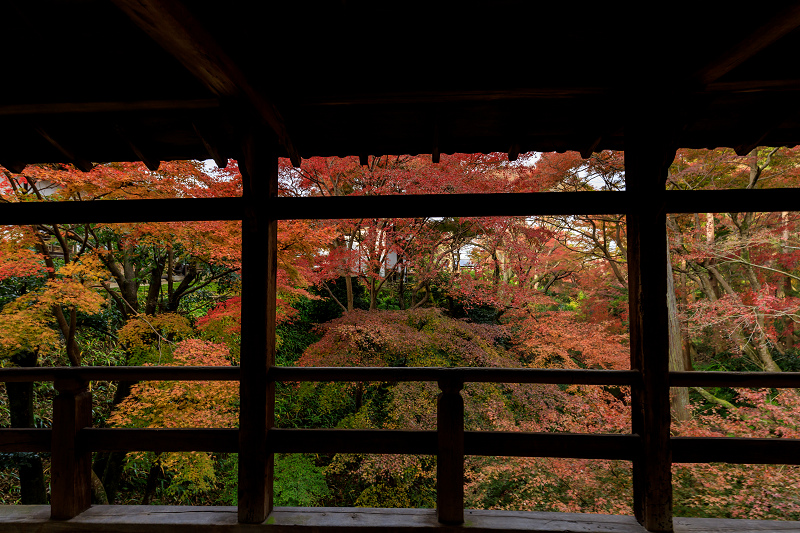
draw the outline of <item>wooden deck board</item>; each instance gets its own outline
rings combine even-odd
[[[12,533],[75,533],[79,532],[162,533],[243,533],[261,531],[269,533],[314,533],[356,531],[360,533],[407,533],[436,530],[447,533],[465,530],[492,533],[527,531],[542,533],[647,533],[632,517],[592,514],[466,510],[464,526],[445,526],[438,524],[434,510],[426,509],[310,508],[276,508],[265,523],[257,525],[237,524],[237,507],[211,506],[94,506],[77,517],[67,521],[51,521],[49,505],[31,506],[0,506],[0,531]],[[800,522],[688,518],[675,518],[675,533],[700,533],[800,532]]]

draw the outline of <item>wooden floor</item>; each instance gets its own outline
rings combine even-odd
[[[50,506],[0,506],[0,532],[21,533],[81,532],[168,533],[239,533],[261,531],[273,533],[313,533],[356,531],[360,533],[379,533],[428,531],[453,532],[467,530],[474,532],[504,532],[529,531],[543,533],[647,533],[632,517],[585,514],[466,510],[464,526],[443,526],[437,523],[434,511],[411,509],[321,508],[277,508],[264,525],[241,525],[237,523],[236,507],[113,506],[94,506],[76,518],[66,521],[49,521]],[[683,533],[708,532],[742,533],[753,532],[800,532],[800,522],[681,518],[675,518],[675,531]]]

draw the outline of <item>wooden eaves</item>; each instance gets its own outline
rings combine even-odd
[[[78,212],[69,204],[0,205],[0,224],[29,224],[46,216],[65,221],[146,221],[208,218],[244,220],[243,261],[253,273],[267,265],[267,276],[246,278],[241,369],[72,369],[2,370],[2,380],[53,380],[60,393],[52,430],[0,430],[0,451],[53,451],[53,505],[49,511],[0,509],[0,520],[14,520],[19,531],[159,531],[206,526],[209,531],[265,530],[290,531],[302,520],[322,531],[345,531],[359,526],[388,531],[456,530],[460,521],[473,519],[480,531],[568,531],[571,524],[593,531],[743,530],[754,527],[788,529],[797,525],[671,519],[671,461],[798,462],[800,446],[793,440],[729,439],[724,447],[669,436],[668,386],[710,383],[797,386],[797,375],[668,373],[663,267],[666,212],[761,210],[797,210],[794,195],[771,191],[665,192],[662,182],[676,147],[731,147],[744,154],[757,145],[790,146],[800,143],[800,67],[794,59],[800,46],[800,8],[796,2],[776,2],[743,16],[725,3],[670,2],[641,13],[631,6],[587,5],[578,14],[570,4],[547,6],[521,1],[385,5],[366,1],[257,3],[165,0],[19,0],[0,4],[4,33],[6,83],[0,101],[0,164],[17,173],[30,163],[72,163],[85,171],[97,162],[142,160],[153,170],[165,159],[239,159],[246,180],[243,198],[94,203]],[[276,224],[279,219],[381,214],[394,216],[604,213],[628,214],[631,293],[631,371],[619,374],[578,371],[563,373],[425,369],[283,369],[274,367]],[[586,155],[605,149],[626,150],[626,192],[605,194],[476,195],[443,202],[437,197],[277,199],[277,157],[358,156],[411,153],[504,152],[512,159],[527,151],[577,150]],[[623,458],[634,461],[635,518],[547,514],[498,514],[464,511],[457,474],[465,454]],[[362,451],[436,454],[441,465],[438,516],[426,511],[327,511],[271,509],[270,453],[277,451]],[[142,450],[212,449],[240,452],[239,508],[212,508],[208,512],[88,507],[87,458],[93,450],[123,450],[134,439]],[[629,435],[549,435],[464,432],[459,423],[458,390],[464,381],[479,380],[627,384],[633,388],[633,433]],[[362,432],[272,429],[273,383],[282,380],[329,379],[434,379],[443,387],[438,432]],[[88,428],[86,381],[114,376],[240,380],[242,393],[241,430],[109,430]],[[459,213],[442,213],[443,205],[457,206]]]

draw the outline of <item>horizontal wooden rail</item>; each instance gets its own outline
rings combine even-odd
[[[745,464],[787,464],[796,465],[800,464],[800,439],[768,438],[705,437],[671,437],[672,463],[704,463],[719,462]]]
[[[529,383],[611,385],[632,385],[639,379],[638,371],[624,370],[619,371],[611,370],[498,368],[390,367],[271,367],[267,378],[276,382],[311,381],[434,381],[449,379],[466,382]],[[149,380],[154,381],[237,381],[240,377],[239,367],[191,367],[150,366],[146,367],[47,367],[25,368],[0,368],[0,382],[52,381],[59,379],[116,381],[120,380],[137,381]]]
[[[4,428],[0,430],[0,452],[51,452],[52,429]]]
[[[359,430],[337,429],[289,429],[275,428],[268,431],[268,444],[270,452],[289,453],[362,453],[435,455],[437,448],[437,431],[401,430]]]
[[[0,203],[0,225],[22,225],[64,223],[120,223],[221,220],[242,220],[244,206],[242,199],[238,197],[228,198],[189,198],[167,199],[116,200],[46,202]]]
[[[52,381],[64,379],[88,381],[143,381],[147,380],[156,381],[238,381],[240,377],[239,367],[225,367],[209,366],[205,367],[143,366],[127,366],[111,367],[101,366],[87,367],[26,367],[0,368],[0,382],[17,382]]]
[[[238,429],[209,429],[201,428],[169,429],[85,428],[80,431],[78,438],[79,444],[83,449],[106,452],[146,451],[163,452],[194,451],[221,452],[238,452]]]
[[[763,212],[796,211],[800,210],[800,202],[798,196],[800,189],[792,188],[778,189],[757,189],[701,190],[683,191],[679,190],[665,191],[664,195],[666,202],[665,208],[667,213],[742,212]]]
[[[276,382],[309,381],[426,381],[453,380],[463,382],[570,384],[605,385],[634,385],[640,377],[639,371],[630,370],[538,369],[516,368],[480,368],[470,367],[450,368],[428,367],[271,367],[267,378]]]
[[[644,206],[634,205],[626,191],[583,191],[575,192],[452,194],[321,197],[282,197],[271,200],[278,220],[297,219],[394,218],[411,218],[437,216],[546,216],[550,215],[631,213]],[[196,198],[46,202],[9,203],[0,205],[0,225],[25,225],[41,223],[115,223],[224,220],[242,220],[244,213],[244,203],[241,197],[223,198]],[[669,213],[771,211],[800,210],[794,189],[767,189],[753,190],[734,189],[707,191],[665,191],[663,208]]]
[[[640,436],[633,434],[590,434],[514,432],[468,431],[465,435],[465,455],[494,456],[545,457],[595,459],[619,459],[632,460],[640,444]]]
[[[465,382],[526,383],[561,384],[612,385],[622,386],[636,384],[640,378],[639,372],[634,370],[540,369],[516,368],[480,368],[468,367],[454,368],[432,367],[272,367],[267,377],[274,382],[315,381],[435,381],[449,379]],[[133,367],[104,367],[68,367],[0,368],[0,382],[54,381],[58,379],[68,379],[90,381],[239,381],[240,367],[183,367],[161,366]],[[694,372],[670,372],[670,387],[696,386],[800,388],[800,372]]]
[[[395,195],[330,197],[281,197],[275,202],[278,220],[291,219],[397,218],[439,217],[533,216],[580,214],[604,214],[625,212],[629,200],[626,192],[588,192],[499,193],[465,194]]]
[[[465,451],[467,455],[631,460],[636,453],[640,437],[634,434],[588,434],[467,431],[465,435]],[[436,455],[436,431],[384,430],[298,429],[273,429],[269,430],[269,451],[281,453],[375,453]],[[234,453],[238,451],[238,429],[161,429],[83,428],[79,434],[80,447],[93,451],[154,451],[158,452],[201,451]],[[717,437],[671,437],[672,459],[674,463],[703,463],[720,462],[744,464],[800,464],[800,439]],[[50,452],[52,431],[48,429],[30,429],[4,428],[0,431],[0,452]]]
[[[759,387],[782,388],[800,388],[800,372],[733,372],[711,371],[705,372],[697,371],[670,372],[669,378],[670,386],[676,387],[699,386],[728,387],[745,387],[752,388]]]

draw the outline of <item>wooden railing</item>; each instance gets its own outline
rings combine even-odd
[[[158,451],[198,450],[239,452],[239,519],[240,523],[262,523],[271,511],[271,452],[325,452],[426,453],[438,455],[440,520],[453,524],[462,518],[461,479],[464,455],[505,455],[621,459],[633,461],[633,510],[637,520],[650,531],[672,530],[671,462],[798,463],[800,456],[798,441],[787,439],[724,439],[725,446],[719,446],[717,439],[670,437],[669,386],[800,387],[798,374],[668,372],[666,285],[666,213],[769,211],[796,211],[796,195],[778,190],[664,191],[672,144],[664,116],[635,113],[626,119],[625,150],[626,191],[289,198],[278,197],[278,157],[274,138],[257,128],[244,137],[239,160],[243,178],[243,197],[75,202],[33,202],[5,204],[0,209],[0,224],[28,225],[56,219],[61,223],[116,223],[207,220],[242,220],[242,325],[241,368],[76,368],[0,369],[0,381],[53,381],[57,392],[52,429],[0,429],[0,451],[52,451],[52,516],[63,518],[80,513],[88,504],[89,459],[92,451],[143,449]],[[363,368],[331,369],[274,367],[278,220],[438,216],[533,216],[620,213],[627,217],[631,371],[495,369]],[[464,431],[460,388],[469,381],[536,383],[572,383],[631,386],[631,434],[598,435],[478,432]],[[436,432],[274,429],[274,381],[437,381],[440,387],[438,426]],[[238,380],[240,384],[240,429],[99,429],[87,427],[91,410],[86,384],[92,380]]]
[[[531,383],[640,386],[640,372],[629,370],[618,371],[497,368],[337,368],[271,367],[268,373],[270,382],[366,381],[370,382],[437,381],[442,391],[438,400],[437,427],[436,431],[308,429],[269,428],[264,456],[273,453],[379,453],[435,455],[437,459],[437,507],[441,523],[463,522],[463,476],[465,455],[635,460],[641,454],[642,440],[637,434],[594,434],[464,431],[464,407],[460,392],[465,382]],[[158,452],[194,451],[239,452],[238,429],[136,429],[91,427],[91,396],[86,386],[91,380],[214,381],[239,381],[239,367],[63,367],[55,368],[0,368],[0,382],[53,381],[58,394],[53,401],[53,429],[0,428],[0,452],[52,452],[51,517],[70,518],[89,506],[91,452],[153,451]],[[716,462],[800,464],[800,439],[714,438],[672,437],[670,441],[673,462]],[[800,387],[800,373],[686,372],[670,372],[669,381],[672,386]]]

